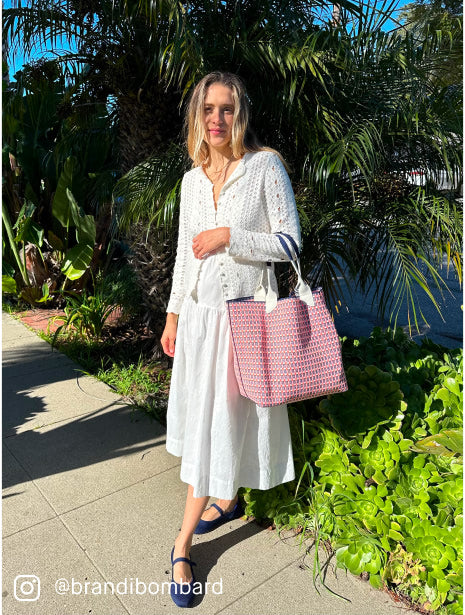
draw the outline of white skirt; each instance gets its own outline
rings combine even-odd
[[[182,457],[180,479],[193,486],[193,497],[209,496],[221,499],[234,499],[239,486],[265,490],[295,478],[292,449],[287,408],[285,404],[268,408],[259,407],[252,401],[240,395],[234,371],[233,356],[227,309],[222,296],[217,254],[209,255],[202,263],[196,289],[184,302],[180,310],[167,413],[166,449],[170,454]]]

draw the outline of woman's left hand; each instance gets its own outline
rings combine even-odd
[[[221,227],[204,231],[203,231],[193,238],[192,248],[195,258],[202,259],[206,254],[210,254],[216,252],[220,248],[229,244],[230,235],[230,231],[229,227]]]

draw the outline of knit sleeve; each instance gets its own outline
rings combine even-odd
[[[184,176],[181,185],[179,223],[178,238],[176,256],[170,297],[166,312],[179,314],[185,295],[185,287],[186,269],[187,251],[188,247],[187,242],[186,205],[186,176]]]
[[[278,237],[275,233],[282,232],[292,236],[300,251],[301,245],[301,233],[299,219],[293,189],[288,175],[283,164],[278,156],[271,152],[269,156],[264,179],[264,191],[265,207],[270,229],[269,233],[251,231],[238,227],[230,227],[229,255],[252,261],[288,261],[289,258]]]

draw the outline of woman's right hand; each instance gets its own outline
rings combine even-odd
[[[175,347],[175,343],[177,332],[177,314],[172,313],[168,313],[165,328],[161,338],[161,342],[163,349],[164,353],[171,357],[174,357]]]

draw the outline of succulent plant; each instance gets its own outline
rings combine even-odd
[[[373,574],[377,574],[385,564],[386,559],[386,555],[381,546],[374,541],[361,536],[350,541],[350,544],[344,544],[336,548],[336,561],[338,566],[344,568],[357,575],[366,572]]]
[[[350,366],[346,373],[349,389],[345,393],[329,396],[320,402],[319,409],[322,413],[328,416],[334,428],[345,437],[352,437],[356,435],[365,433],[373,426],[387,422],[401,410],[401,403],[403,396],[398,383],[392,380],[392,376],[388,372],[383,372],[371,364],[362,370],[355,366]]]
[[[421,561],[418,559],[415,560],[413,555],[404,549],[400,543],[396,547],[390,555],[389,559],[383,572],[383,578],[397,585],[404,583],[411,585],[419,585],[420,581],[419,574],[425,571],[425,567],[421,565]]]
[[[463,500],[463,478],[458,475],[455,479],[446,481],[439,485],[436,491],[439,501],[446,504],[453,509],[461,513]]]
[[[336,552],[337,563],[355,574],[368,573],[370,582],[376,588],[390,583],[426,610],[442,615],[459,615],[462,602],[462,486],[463,466],[459,455],[462,424],[463,363],[461,350],[448,351],[428,341],[418,345],[408,340],[403,332],[384,332],[375,329],[370,338],[342,341],[347,372],[349,390],[343,394],[329,396],[317,404],[313,401],[289,408],[298,490],[295,497],[296,480],[283,491],[246,490],[247,513],[257,517],[271,515],[274,521],[312,534],[316,540],[329,539]]]

